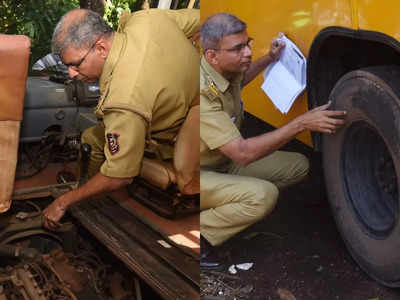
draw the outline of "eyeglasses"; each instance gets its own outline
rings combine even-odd
[[[250,49],[252,49],[254,42],[255,41],[251,38],[250,37],[246,43],[239,44],[231,48],[227,49],[213,49],[219,51],[235,52],[239,54],[240,53],[247,47]]]
[[[92,50],[98,41],[102,38],[104,34],[101,34],[92,45],[84,56],[76,63],[68,63],[68,64],[63,62],[66,67],[69,68],[71,67],[72,68],[76,70],[79,69],[80,66],[84,61],[88,55]]]

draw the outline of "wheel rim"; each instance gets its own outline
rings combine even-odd
[[[341,159],[344,183],[347,200],[352,208],[355,217],[366,233],[376,238],[381,239],[385,238],[390,233],[396,222],[398,214],[398,199],[397,176],[391,155],[384,141],[377,131],[365,121],[359,121],[353,123],[346,131]]]

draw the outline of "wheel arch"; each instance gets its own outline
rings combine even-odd
[[[327,27],[319,32],[313,40],[309,53],[307,71],[308,101],[309,109],[327,103],[329,98],[330,93],[338,80],[345,74],[354,70],[371,66],[386,65],[400,65],[400,43],[391,36],[378,32],[362,30],[356,30],[340,27]],[[321,134],[313,133],[312,138],[314,149],[318,151],[321,150]]]

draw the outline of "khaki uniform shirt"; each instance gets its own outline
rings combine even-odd
[[[146,142],[150,137],[160,143],[171,144],[184,120],[192,101],[199,94],[199,53],[188,38],[198,31],[200,26],[199,10],[192,10],[188,9],[173,11],[150,9],[123,16],[120,21],[118,30],[114,35],[112,46],[104,66],[100,79],[100,90],[102,95],[96,108],[95,112],[98,118],[102,120],[105,128],[106,145],[104,151],[106,160],[101,167],[100,171],[103,175],[113,177],[132,177],[138,175],[140,169]],[[171,156],[172,149],[170,145],[160,152],[165,156]]]
[[[228,143],[241,136],[240,132],[240,128],[243,117],[243,111],[240,93],[241,93],[241,87],[242,75],[237,76],[231,83],[220,74],[202,57],[200,69],[200,163],[202,169],[210,169],[223,172],[227,171],[232,161],[218,150],[218,148]]]

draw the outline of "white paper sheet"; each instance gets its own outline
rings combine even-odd
[[[266,94],[267,94],[274,104],[282,113],[286,114],[290,109],[295,100],[306,87],[306,59],[296,45],[285,36],[283,36],[280,40],[285,42],[286,45],[282,52],[279,60],[268,67],[264,73],[264,81],[261,87]]]

